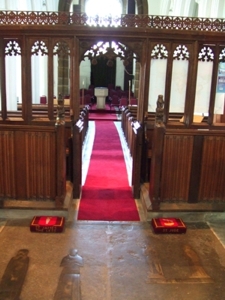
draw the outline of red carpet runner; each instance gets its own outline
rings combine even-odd
[[[122,149],[118,133],[114,123],[110,121],[96,121],[96,131],[93,148],[87,178],[82,190],[82,195],[78,215],[78,220],[118,221],[140,221],[135,202],[132,196],[131,188],[129,187],[127,175]]]
[[[89,120],[108,120],[117,121],[117,117],[115,113],[110,114],[108,113],[99,113],[89,112]]]
[[[110,106],[107,104],[105,105],[105,109],[97,109],[95,104],[94,103],[89,111],[89,120],[108,120],[117,121],[117,116],[116,114],[115,109],[113,106],[110,110]]]

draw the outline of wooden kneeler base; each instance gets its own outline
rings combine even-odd
[[[162,234],[168,233],[169,234],[177,234],[186,233],[187,228],[183,221],[179,218],[153,218],[151,224],[152,222],[152,226],[155,233]]]

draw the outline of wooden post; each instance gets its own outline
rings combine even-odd
[[[56,125],[55,123],[56,129],[56,196],[55,200],[57,209],[58,208],[62,208],[63,206],[66,193],[66,156],[65,135],[65,130],[64,109],[64,101],[61,95],[59,95],[58,100],[57,114]]]
[[[81,173],[82,165],[82,138],[83,122],[80,118],[74,125],[73,130],[73,198],[76,199],[80,198],[82,179],[82,171]]]
[[[132,178],[133,192],[133,196],[135,199],[139,199],[140,197],[140,191],[141,171],[141,165],[142,145],[142,138],[143,132],[142,127],[141,127],[139,122],[137,121],[136,120],[133,124],[133,137],[134,141],[133,145],[134,147],[133,151],[133,155]]]
[[[151,165],[150,173],[149,192],[150,200],[152,204],[152,209],[155,210],[159,210],[160,206],[160,197],[161,175],[162,163],[163,151],[163,147],[165,131],[165,126],[163,122],[164,114],[164,103],[163,99],[161,95],[159,95],[157,103],[156,116],[155,126],[153,130],[152,152]]]
[[[130,105],[130,101],[131,91],[131,81],[129,79],[129,94],[128,105]]]
[[[1,96],[1,108],[0,117],[4,120],[8,119],[7,118],[7,113],[6,96],[6,85],[5,60],[5,43],[4,45],[2,38],[0,41],[0,47],[1,51],[0,56],[0,71],[2,75],[1,76],[1,92],[0,90]]]

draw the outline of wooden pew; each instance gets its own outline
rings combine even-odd
[[[0,182],[2,199],[15,199],[39,201],[50,201],[54,203],[56,208],[63,208],[66,191],[66,175],[65,170],[67,141],[68,143],[68,136],[71,136],[71,121],[69,117],[69,111],[67,108],[65,121],[61,124],[56,124],[56,120],[48,120],[48,107],[44,105],[33,106],[32,115],[32,122],[28,125],[23,122],[22,113],[22,107],[18,107],[18,111],[8,111],[6,120],[1,124],[0,131],[0,140],[5,146],[5,151],[1,153],[0,162],[3,167],[1,170],[1,178]]]

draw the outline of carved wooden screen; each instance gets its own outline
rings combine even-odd
[[[67,42],[63,41],[62,41],[55,43],[53,50],[53,54],[54,76],[54,95],[57,99],[59,94],[60,94],[68,100],[70,97],[70,84],[71,86],[70,79],[70,50]],[[67,105],[70,103],[66,103]]]
[[[186,96],[187,80],[188,76],[189,58],[190,57],[188,49],[189,48],[185,45],[181,44],[176,46],[175,50],[173,52],[173,57],[172,76],[171,87],[169,112],[173,112],[184,113],[185,102]]]
[[[213,46],[207,46],[205,45],[201,47],[198,57],[198,69],[197,74],[196,91],[195,96],[194,115],[197,116],[208,116],[210,97],[211,86],[212,80],[212,76],[214,57],[215,47]]]
[[[5,102],[6,100],[5,107],[5,114],[8,119],[15,120],[22,120],[22,111],[20,110],[17,111],[18,105],[19,103],[22,104],[22,85],[21,74],[22,76],[21,69],[21,41],[18,39],[9,39],[11,40],[6,39],[5,42],[5,71],[2,75],[4,76],[4,81],[5,87],[3,87],[5,91],[5,96],[6,98],[2,101]]]
[[[151,52],[150,72],[149,91],[148,111],[151,112],[155,112],[156,106],[156,101],[158,97],[159,94],[165,96],[166,71],[167,67],[168,50],[164,44],[156,44],[153,48]]]
[[[225,50],[224,46],[220,46],[219,48],[220,48],[218,68],[217,78],[216,87],[216,94],[215,101],[214,114],[216,117],[219,113],[219,115],[224,115],[225,111],[224,105],[225,95]],[[225,119],[222,120],[214,117],[214,121],[216,122],[218,121],[220,122],[223,121],[224,123]]]
[[[36,40],[33,44],[31,50],[31,71],[32,77],[31,75],[32,81],[32,104],[47,104],[48,98],[47,100],[48,90],[48,48],[45,40]]]

